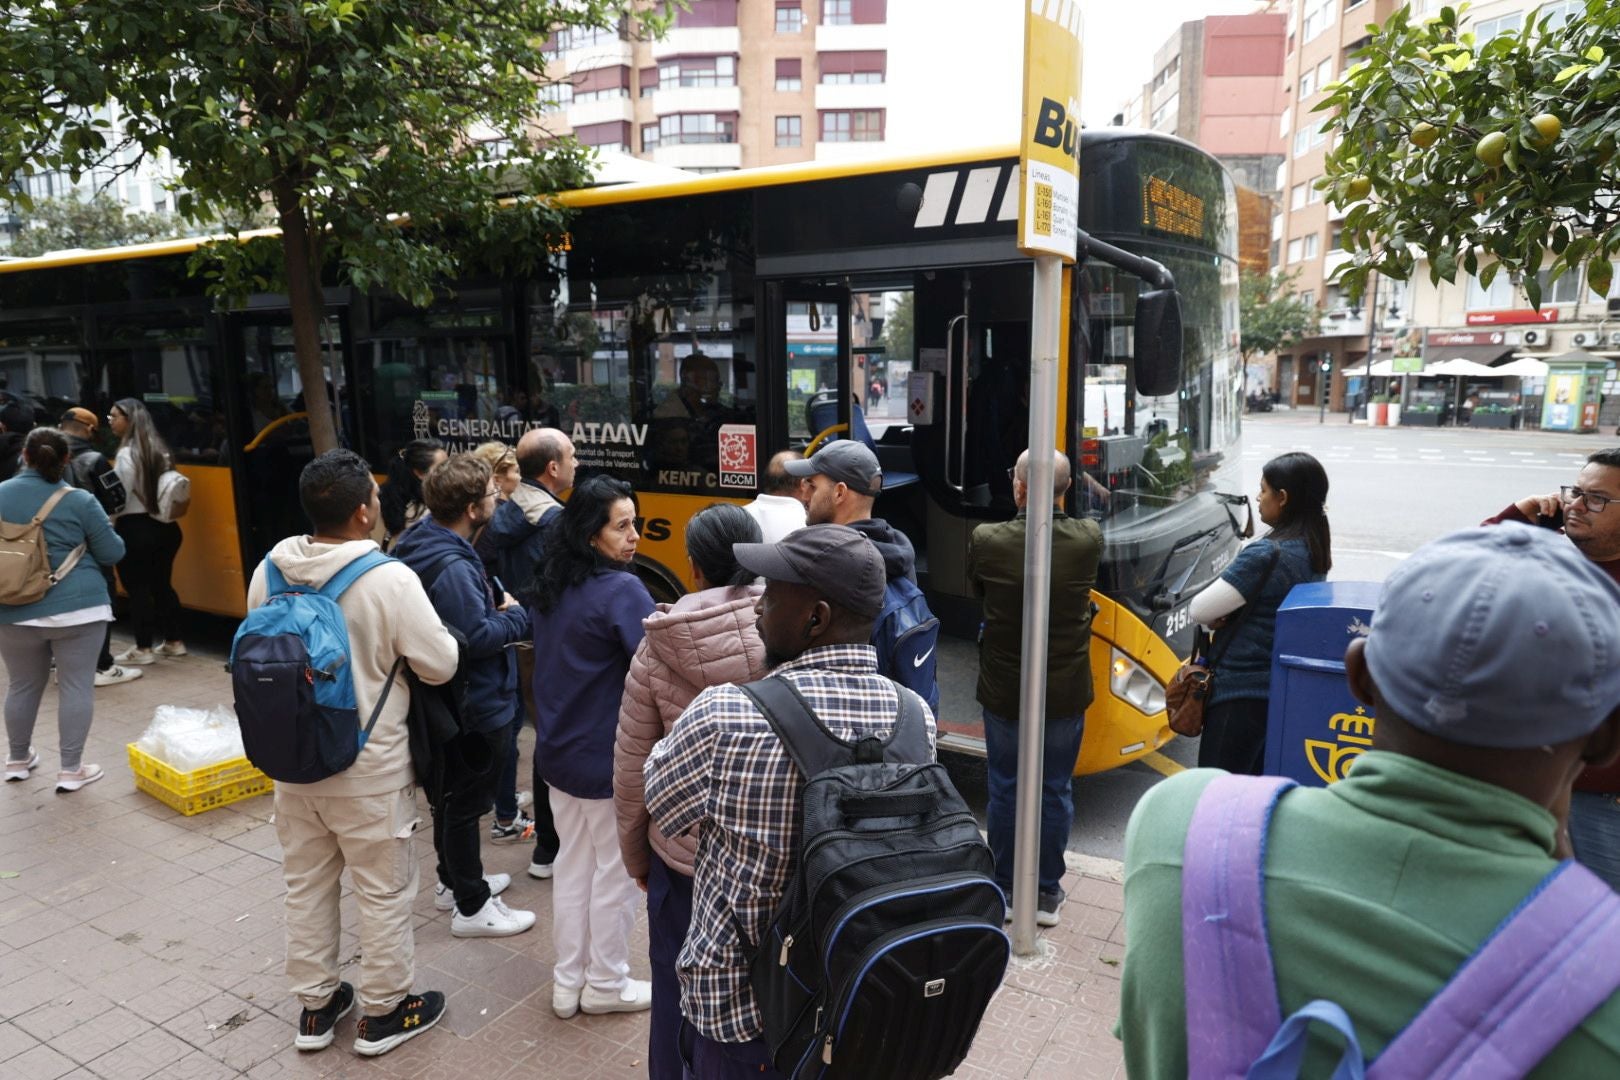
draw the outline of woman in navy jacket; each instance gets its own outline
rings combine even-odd
[[[0,605],[0,651],[9,677],[4,712],[9,745],[5,770],[6,781],[25,781],[41,759],[31,743],[39,706],[54,662],[59,686],[58,726],[60,767],[56,791],[73,792],[104,775],[99,765],[82,763],[82,754],[93,717],[94,676],[106,626],[113,618],[103,569],[121,561],[126,547],[93,495],[63,480],[70,455],[65,435],[52,427],[31,430],[23,446],[23,468],[12,478],[0,484],[0,520],[18,525],[32,519],[58,490],[67,489],[42,525],[50,564],[57,569],[81,543],[86,547],[83,558],[39,600],[23,605]]]

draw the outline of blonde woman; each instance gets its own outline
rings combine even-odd
[[[520,482],[515,450],[511,446],[499,441],[489,441],[478,446],[471,452],[490,466],[497,489],[497,498],[501,501],[507,500]]]

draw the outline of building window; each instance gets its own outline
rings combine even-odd
[[[886,62],[886,52],[882,50],[853,52],[831,52],[821,53],[818,58],[821,84],[877,84],[885,82]]]
[[[625,39],[623,25],[612,28],[586,27],[566,27],[559,30],[553,35],[552,41],[556,46],[556,51],[565,51],[614,45]]]
[[[824,111],[820,113],[821,142],[852,142],[883,141],[884,110],[856,110],[852,111]]]
[[[571,82],[563,81],[543,85],[539,92],[540,101],[545,105],[552,106],[566,106],[573,101],[574,87]]]
[[[1339,0],[1306,0],[1306,8],[1303,23],[1303,40],[1308,43],[1333,24]]]
[[[1287,246],[1288,258],[1288,264],[1296,263],[1302,260],[1303,256],[1303,241],[1297,238],[1289,241]]]
[[[1309,204],[1321,203],[1325,197],[1325,192],[1313,181],[1308,185],[1309,189],[1308,200]]]
[[[621,120],[602,123],[583,125],[575,128],[573,135],[581,144],[601,150],[616,151],[630,153],[630,124]]]
[[[1150,127],[1157,130],[1163,130],[1167,127],[1173,128],[1178,115],[1179,107],[1179,93],[1176,93],[1153,111],[1150,120]]]
[[[577,73],[573,78],[573,89],[572,100],[575,104],[629,97],[630,68],[622,66],[599,68]]]
[[[737,63],[736,57],[728,55],[685,57],[663,62],[659,68],[659,87],[666,89],[676,88],[729,87],[737,85],[736,69]]]
[[[1468,277],[1465,293],[1465,302],[1467,310],[1503,310],[1513,307],[1514,289],[1508,274],[1499,272],[1492,280],[1488,288],[1483,286],[1477,277]]]
[[[1311,259],[1316,257],[1318,253],[1319,236],[1315,233],[1311,233],[1303,237],[1303,259]]]
[[[658,122],[660,145],[736,143],[736,113],[710,114],[688,113],[661,117]]]
[[[659,69],[655,66],[640,69],[639,78],[639,97],[648,98],[659,88]]]
[[[780,147],[798,147],[802,145],[802,118],[798,116],[777,116],[775,120],[775,146]]]
[[[775,33],[780,34],[796,34],[801,32],[803,27],[803,11],[800,0],[778,0],[775,11]]]
[[[1178,74],[1179,70],[1179,54],[1170,60],[1156,75],[1152,83],[1152,89],[1156,90]]]
[[[1515,12],[1495,18],[1477,21],[1473,28],[1476,42],[1481,45],[1497,37],[1517,33],[1522,23],[1522,13]]]
[[[1555,31],[1561,28],[1572,19],[1580,17],[1584,13],[1585,5],[1583,0],[1562,0],[1562,2],[1547,4],[1537,9],[1536,17],[1538,24],[1544,20],[1547,31]]]
[[[1330,232],[1329,251],[1342,251],[1343,226],[1340,224],[1335,224],[1331,226]]]
[[[1314,94],[1316,87],[1314,68],[1304,72],[1300,79],[1298,100],[1303,104],[1306,100]]]
[[[1293,186],[1290,192],[1290,206],[1291,210],[1297,210],[1301,209],[1306,205],[1308,186],[1307,184],[1301,183]]]
[[[646,153],[655,150],[659,143],[659,125],[655,123],[641,125],[640,131],[642,152]]]
[[[1316,69],[1316,82],[1318,91],[1323,91],[1329,83],[1333,81],[1334,59],[1330,57],[1320,62]]]
[[[1279,136],[1285,138],[1289,135],[1292,116],[1292,107],[1290,106],[1284,109],[1280,119],[1279,132]]]
[[[732,27],[737,25],[738,0],[688,0],[689,10],[675,12],[675,26],[679,28]]]
[[[775,61],[775,90],[780,91],[799,91],[802,87],[802,60],[798,58],[780,58]]]
[[[850,25],[853,21],[853,0],[822,0],[821,11],[821,24],[826,25]]]

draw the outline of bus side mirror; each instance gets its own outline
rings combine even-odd
[[[1183,335],[1179,296],[1173,288],[1142,292],[1137,299],[1134,322],[1135,362],[1135,381],[1138,394],[1149,397],[1160,397],[1176,394],[1180,384]]]

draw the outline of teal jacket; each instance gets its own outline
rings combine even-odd
[[[65,483],[50,484],[31,468],[24,467],[11,479],[0,484],[0,518],[9,524],[26,523],[36,514],[57,487],[69,487],[69,492],[58,504],[43,526],[51,565],[57,568],[78,544],[88,542],[88,551],[66,578],[51,588],[43,598],[32,604],[16,606],[0,605],[0,624],[13,624],[51,615],[109,604],[110,600],[102,569],[114,566],[125,554],[125,544],[114,530],[106,514],[91,493]]]

